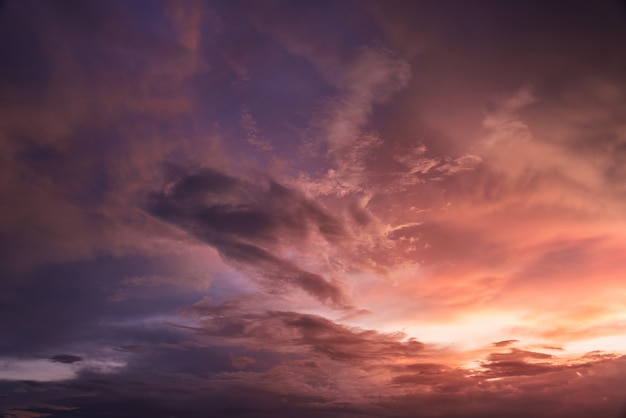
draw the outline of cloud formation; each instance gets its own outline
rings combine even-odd
[[[339,306],[345,303],[345,296],[340,286],[335,282],[301,268],[294,262],[279,255],[282,247],[302,244],[313,233],[332,243],[342,239],[345,234],[342,224],[331,216],[321,207],[298,193],[271,180],[264,184],[255,185],[210,169],[204,169],[197,173],[183,176],[168,186],[167,190],[150,195],[146,208],[152,215],[184,229],[202,241],[216,248],[225,259],[251,270],[251,274],[258,274],[275,288],[285,285],[294,285],[322,301]]]
[[[227,1],[81,1],[49,2],[7,0],[0,3],[0,292],[0,417],[203,417],[207,415],[250,417],[424,417],[624,417],[626,374],[625,246],[626,87],[623,47],[626,41],[626,14],[620,1],[451,1]]]

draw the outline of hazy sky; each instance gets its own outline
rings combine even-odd
[[[0,4],[0,417],[300,417],[375,418],[626,417],[626,3],[615,0],[250,1],[8,0]]]

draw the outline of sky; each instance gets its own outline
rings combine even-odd
[[[3,0],[0,9],[0,417],[275,417],[388,418],[626,417],[626,2],[615,0],[417,0],[249,1],[241,0]]]

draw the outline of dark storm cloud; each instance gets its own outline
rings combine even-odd
[[[322,301],[338,306],[345,302],[345,296],[338,284],[319,275],[302,269],[293,262],[274,254],[280,252],[281,246],[302,246],[311,234],[320,234],[327,242],[334,243],[341,241],[346,234],[340,222],[325,211],[321,206],[307,199],[299,193],[271,180],[264,184],[256,184],[209,169],[204,169],[192,174],[184,174],[160,192],[152,193],[148,198],[147,209],[152,215],[185,230],[202,241],[216,248],[225,259],[260,273],[271,285],[293,284]]]

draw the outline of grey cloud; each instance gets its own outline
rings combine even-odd
[[[82,361],[84,359],[81,357],[76,355],[64,354],[58,354],[60,355],[55,355],[49,358],[52,362],[68,364],[70,364]]]
[[[290,238],[302,241],[311,230],[318,230],[328,241],[335,241],[341,238],[344,233],[342,225],[314,202],[307,199],[296,191],[270,180],[265,183],[254,184],[207,168],[195,173],[183,174],[171,185],[161,192],[153,193],[149,196],[148,209],[153,215],[183,226],[201,227],[202,231],[195,234],[212,243],[226,237],[234,239],[249,239],[268,243],[277,240],[276,231],[281,230],[290,233]]]
[[[339,284],[320,275],[304,270],[291,261],[280,256],[281,246],[301,246],[311,234],[318,234],[331,243],[340,242],[346,235],[343,226],[320,206],[296,192],[273,181],[256,184],[209,169],[204,169],[192,174],[184,174],[161,191],[152,193],[148,198],[147,209],[153,216],[181,228],[202,241],[216,248],[225,259],[261,275],[269,285],[295,285],[323,302],[338,305],[345,304],[345,297]]]
[[[292,318],[285,320],[284,324],[297,330],[299,334],[299,341],[309,346],[314,350],[336,360],[347,360],[360,359],[366,361],[388,356],[414,356],[424,349],[424,345],[413,338],[406,342],[398,342],[399,335],[386,335],[374,331],[362,330],[355,330],[335,323],[325,318],[311,315],[295,315],[291,314]]]
[[[59,418],[92,416],[97,417],[177,416],[202,417],[209,411],[218,416],[236,416],[252,418],[301,416],[305,417],[328,416],[340,418],[356,417],[493,418],[504,416],[545,418],[559,416],[578,418],[589,416],[619,417],[623,409],[622,385],[623,381],[624,359],[599,356],[576,368],[554,367],[549,374],[544,366],[532,369],[527,365],[503,364],[499,374],[468,376],[467,371],[433,363],[389,364],[382,368],[371,362],[371,356],[348,358],[333,356],[323,351],[315,358],[306,356],[299,360],[285,354],[274,357],[277,362],[268,367],[256,367],[263,355],[258,352],[243,351],[225,347],[217,353],[214,348],[207,347],[194,350],[179,350],[145,358],[117,375],[103,375],[91,372],[82,373],[76,380],[64,383],[17,384],[0,387],[1,391],[16,390],[32,402],[21,411],[44,412]],[[313,350],[326,339],[336,346],[357,348],[368,341],[378,342],[381,337],[343,328],[321,317],[285,312],[270,312],[263,317],[267,320],[279,322]],[[364,368],[384,378],[363,384],[354,372]],[[542,354],[521,350],[501,354],[512,359],[537,358]],[[397,351],[383,345],[375,350],[384,358],[397,360]],[[274,338],[270,349],[279,350],[285,348],[285,339]],[[362,391],[357,398],[344,398],[350,386]],[[237,371],[236,359],[246,364],[246,371]],[[586,402],[591,397],[606,397],[602,403]],[[269,327],[269,323],[261,321],[258,328]],[[0,409],[5,415],[13,412]],[[167,359],[175,364],[162,363]],[[526,373],[507,373],[522,370]]]
[[[292,347],[300,352],[310,352],[337,361],[382,362],[390,356],[412,358],[420,355],[425,348],[424,344],[414,339],[401,342],[402,334],[385,334],[370,330],[351,328],[320,316],[292,312],[272,311],[264,313],[247,312],[238,306],[237,302],[214,305],[207,301],[184,310],[188,314],[199,315],[203,320],[203,326],[192,329],[198,333],[211,337],[208,341],[228,343],[233,341],[254,347],[276,346],[288,350]]]

